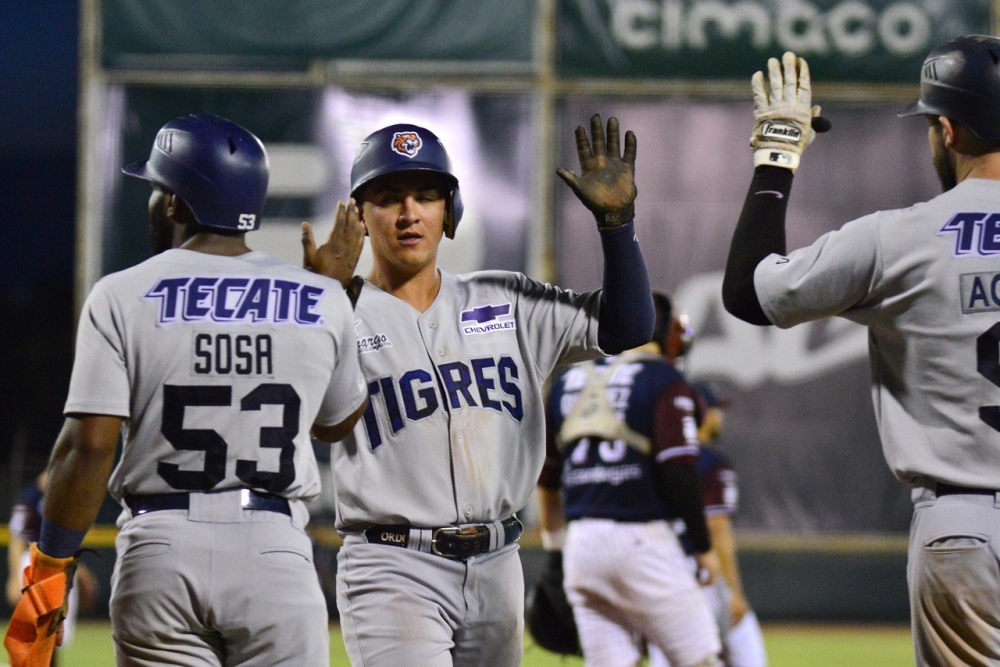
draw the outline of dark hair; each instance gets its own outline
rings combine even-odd
[[[979,138],[967,125],[963,125],[960,121],[950,118],[952,123],[958,125],[962,125],[970,130],[965,137],[962,146],[962,152],[973,157],[979,157],[991,153],[1000,152],[1000,141],[986,141]],[[940,116],[928,115],[931,123],[935,126],[940,126]]]

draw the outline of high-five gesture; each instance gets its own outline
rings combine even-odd
[[[791,52],[785,52],[780,62],[775,58],[768,59],[768,77],[759,71],[753,75],[751,81],[754,104],[754,128],[750,143],[754,153],[754,166],[768,165],[786,168],[794,172],[797,168],[804,150],[815,138],[817,132],[824,132],[830,129],[830,122],[820,116],[821,107],[812,105],[811,79],[807,62]]]
[[[626,132],[624,154],[621,153],[620,143],[619,120],[613,117],[608,119],[606,138],[601,116],[596,113],[591,119],[591,139],[583,126],[578,126],[575,132],[581,175],[563,168],[557,168],[557,174],[573,191],[580,200],[595,216],[600,230],[607,231],[624,225],[634,217],[634,203],[637,193],[634,174],[637,144],[635,134],[630,131]]]
[[[317,248],[311,225],[307,222],[302,223],[303,267],[309,270],[339,281],[344,286],[352,305],[356,305],[357,300],[364,282],[362,277],[353,275],[363,247],[366,232],[364,223],[360,219],[360,212],[353,197],[346,205],[343,201],[338,201],[334,225],[326,243]]]
[[[353,198],[346,203],[338,200],[334,225],[326,242],[321,246],[317,247],[311,225],[307,222],[302,223],[303,268],[337,280],[343,284],[346,289],[350,283],[364,244],[365,232],[365,225],[360,219],[360,212]]]

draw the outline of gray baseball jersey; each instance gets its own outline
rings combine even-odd
[[[1000,181],[968,179],[933,200],[900,210],[880,212],[860,218],[785,257],[772,254],[759,264],[753,277],[761,307],[772,322],[782,328],[829,315],[838,315],[868,326],[873,399],[885,456],[894,473],[903,481],[919,484],[927,478],[969,487],[1000,488],[1000,340]]]
[[[501,519],[522,508],[529,499],[545,458],[542,384],[556,364],[603,356],[597,344],[599,292],[578,294],[534,281],[519,273],[492,271],[455,276],[441,270],[442,283],[434,304],[423,314],[369,283],[362,291],[355,313],[361,366],[368,384],[369,407],[350,437],[334,448],[333,463],[338,528],[349,531],[375,524],[407,524],[430,527]]]
[[[258,251],[230,258],[175,248],[99,281],[88,298],[80,319],[75,362],[65,412],[112,415],[125,418],[123,455],[109,482],[109,490],[119,502],[124,495],[250,488],[292,498],[308,499],[318,494],[320,479],[308,432],[313,424],[330,425],[343,421],[363,402],[366,390],[358,365],[350,304],[339,283],[280,262]]]

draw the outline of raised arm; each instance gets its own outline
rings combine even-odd
[[[785,232],[785,217],[794,173],[798,166],[802,152],[813,141],[816,133],[830,130],[830,123],[819,116],[820,107],[811,105],[811,81],[807,62],[787,51],[780,62],[774,58],[768,60],[768,87],[762,72],[755,73],[752,78],[754,105],[754,129],[750,144],[754,151],[755,172],[732,240],[726,267],[722,293],[724,306],[731,314],[751,324],[770,325],[770,321],[761,308],[754,285],[754,272],[759,262],[772,253],[784,255],[786,251]]]
[[[604,273],[598,334],[600,347],[607,353],[614,354],[648,343],[653,333],[654,311],[647,269],[634,230],[634,201],[637,193],[634,174],[637,144],[634,133],[626,131],[624,153],[621,152],[619,122],[614,116],[608,119],[606,135],[600,114],[591,118],[591,138],[583,126],[578,126],[575,132],[581,175],[559,167],[557,173],[595,217],[600,231],[604,261]]]

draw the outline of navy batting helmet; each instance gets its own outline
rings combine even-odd
[[[126,174],[158,184],[179,196],[192,212],[198,223],[203,226],[241,231],[252,231],[258,228],[264,205],[269,177],[269,163],[263,144],[255,135],[237,124],[218,116],[193,114],[173,119],[162,127],[157,134],[149,159],[126,166],[121,170]]]
[[[457,178],[453,173],[450,159],[442,143],[434,133],[419,126],[408,124],[396,124],[381,129],[371,134],[363,141],[354,161],[351,174],[351,196],[357,200],[362,187],[374,179],[387,174],[409,171],[428,171],[441,174],[450,189],[446,194],[446,218],[444,224],[445,236],[453,238],[464,209]]]
[[[922,70],[920,98],[905,109],[899,116],[929,115],[944,116],[965,126],[981,140],[989,142],[1000,141],[1000,40],[995,36],[969,35],[957,38],[933,50],[925,59]]]

